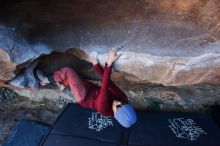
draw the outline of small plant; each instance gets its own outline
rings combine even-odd
[[[174,111],[177,112],[183,112],[184,110],[184,108],[179,104],[175,102],[174,105]]]
[[[205,105],[203,104],[199,110],[201,111],[199,112],[203,112],[206,113],[211,114],[211,112],[210,105]]]
[[[5,88],[0,88],[0,103],[1,103],[7,100],[10,100],[16,97],[16,93],[9,89]]]
[[[147,101],[149,109],[153,110],[158,111],[160,110],[161,106],[163,103],[163,102],[157,99],[153,98],[148,98]]]

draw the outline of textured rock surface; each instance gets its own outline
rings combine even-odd
[[[132,104],[138,109],[147,109],[152,106],[154,108],[162,110],[198,110],[203,108],[204,106],[216,104],[220,104],[220,85],[206,84],[202,84],[190,86],[172,87],[165,87],[161,85],[155,84],[148,84],[144,83],[138,84],[129,80],[125,79],[128,75],[117,71],[113,71],[112,78],[116,84],[118,84],[120,88],[124,90]],[[69,66],[77,71],[77,73],[81,75],[83,79],[91,79],[96,84],[100,85],[101,83],[97,74],[89,63],[78,59],[73,55],[58,53],[53,53],[50,55],[41,57],[39,60],[39,69],[42,70],[45,74],[49,74],[63,66]],[[41,101],[44,99],[48,99],[62,105],[66,101],[71,102],[75,102],[75,99],[68,88],[65,92],[60,92],[57,86],[51,85],[43,89],[36,89],[32,90],[26,89],[14,89],[20,95],[28,97],[34,101]]]
[[[124,91],[128,97],[130,102],[136,109],[143,110],[151,110],[174,111],[192,111],[201,112],[205,110],[205,108],[211,105],[220,104],[220,85],[198,85],[183,87],[166,87],[159,85],[150,85],[140,84],[134,85],[127,87],[126,89],[125,85],[118,85],[124,89]],[[15,91],[20,95],[28,97],[33,101],[42,102],[45,98],[56,103],[58,107],[62,107],[64,103],[71,102],[76,102],[75,97],[73,96],[68,88],[63,92],[56,88],[56,89],[52,88],[52,89],[31,90],[23,89],[16,89]]]
[[[160,0],[156,1],[150,0],[140,0],[136,1],[130,0],[115,0],[107,1],[99,0],[95,1],[85,0],[60,1],[56,0],[52,2],[45,0],[34,1],[26,0],[12,1],[2,1],[0,5],[0,48],[7,52],[14,64],[18,65],[17,70],[21,67],[43,54],[47,54],[53,51],[58,51],[63,52],[70,48],[81,48],[87,55],[92,51],[96,51],[100,54],[99,58],[103,64],[105,55],[111,47],[121,45],[126,46],[121,51],[123,55],[116,64],[116,70],[126,74],[125,78],[131,81],[159,83],[175,86],[184,85],[189,85],[197,83],[220,83],[220,75],[219,71],[220,67],[220,37],[219,33],[220,27],[220,1],[214,0],[196,0],[186,1],[178,0],[174,1],[168,0]],[[7,79],[13,78],[13,73],[11,69],[7,74]],[[87,60],[86,55],[76,55],[82,59]],[[0,79],[5,78],[5,75],[0,74]]]
[[[16,66],[11,60],[9,55],[2,49],[0,49],[0,69],[1,67],[0,74],[0,80],[5,81],[9,80],[15,76],[14,72],[12,71],[14,71]]]

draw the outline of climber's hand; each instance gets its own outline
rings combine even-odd
[[[65,90],[65,86],[64,85],[57,82],[56,83],[61,91],[64,91]]]
[[[90,56],[90,60],[93,65],[96,65],[98,63],[97,52],[91,52]]]
[[[108,54],[107,65],[109,66],[113,65],[111,64],[113,63],[122,55],[118,54],[117,53],[117,49],[113,48]]]

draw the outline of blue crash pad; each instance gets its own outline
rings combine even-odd
[[[105,117],[98,113],[92,110],[84,108],[79,105],[75,104],[68,104],[55,123],[46,137],[42,140],[41,145],[44,146],[89,146],[87,145],[96,146],[157,146],[208,146],[206,145],[215,146],[220,146],[220,140],[219,142],[220,133],[220,129],[214,121],[208,114],[200,113],[182,113],[160,112],[138,112],[138,122],[131,127],[127,129],[122,127],[113,117]]]
[[[11,134],[6,140],[3,145],[4,146],[38,146],[43,136],[47,133],[49,128],[48,127],[41,124],[33,123],[35,122],[25,121],[20,121],[13,130]]]

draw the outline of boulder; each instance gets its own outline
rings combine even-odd
[[[119,1],[115,0],[107,1],[97,0],[99,1],[82,0],[62,1],[56,0],[52,2],[45,0],[36,1],[32,0],[22,0],[20,1],[1,1],[0,6],[0,44],[1,52],[0,66],[4,66],[0,74],[0,80],[6,81],[12,79],[21,69],[26,67],[37,58],[44,54],[49,54],[54,51],[65,52],[71,48],[77,48],[74,53],[79,59],[88,60],[88,56],[92,51],[96,51],[102,64],[105,62],[106,53],[113,47],[124,46],[121,50],[122,56],[116,63],[115,69],[123,74],[126,80],[141,83],[146,82],[162,84],[168,86],[175,86],[190,85],[200,83],[207,83],[220,84],[220,37],[219,33],[220,27],[220,9],[218,6],[220,2],[215,0],[199,1],[200,0],[183,1],[179,0],[173,1],[160,0],[156,1],[150,0],[135,1],[131,0],[123,0]],[[8,58],[8,66],[2,58]]]
[[[2,49],[0,49],[0,69],[1,67],[0,74],[0,80],[2,81],[6,81],[12,79],[14,77],[15,77],[14,71],[16,67],[16,64],[12,62],[9,55]]]
[[[38,87],[38,84],[34,77],[33,71],[35,67],[41,69],[44,73],[48,75],[64,66],[71,66],[84,78],[91,80],[95,80],[100,79],[92,68],[89,57],[92,52],[97,52],[99,61],[103,65],[106,60],[107,54],[112,47],[123,47],[118,51],[123,55],[115,62],[112,79],[124,89],[128,89],[127,92],[131,101],[136,102],[140,105],[146,106],[144,98],[155,97],[159,99],[169,100],[174,103],[176,102],[185,108],[192,107],[196,105],[212,104],[219,103],[220,65],[220,1],[214,0],[193,0],[187,1],[177,0],[173,1],[169,0],[140,0],[136,1],[132,0],[113,0],[109,1],[99,0],[94,1],[88,0],[55,0],[52,2],[48,0],[18,0],[0,1],[0,86],[6,83],[13,83],[13,85],[21,87]],[[58,92],[56,89],[45,89],[33,91],[15,88],[15,90],[22,95],[27,96],[35,100],[43,99],[45,97],[49,99],[59,99],[61,96],[68,100],[73,101],[72,96]],[[136,84],[141,84],[141,88],[149,87],[150,89],[140,89]],[[205,86],[197,91],[197,86]],[[34,66],[35,62],[39,62],[38,66]],[[150,88],[156,84],[158,87]],[[159,105],[157,101],[152,103]],[[133,98],[137,96],[141,98]]]

